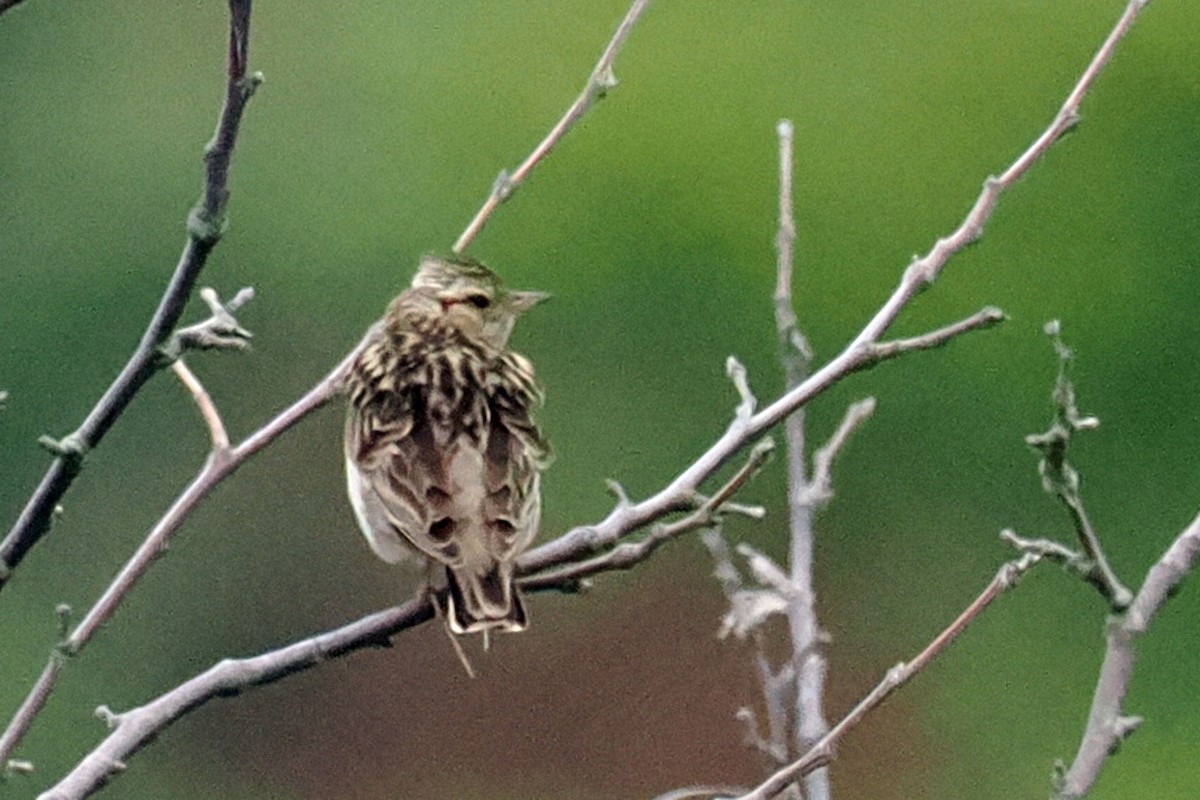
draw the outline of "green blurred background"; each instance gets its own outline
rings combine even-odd
[[[472,250],[515,285],[554,293],[517,331],[517,346],[535,360],[549,396],[543,419],[558,456],[545,478],[544,538],[603,516],[612,504],[602,481],[615,477],[639,498],[659,488],[724,429],[736,401],[722,365],[736,353],[764,399],[780,389],[772,314],[778,118],[795,120],[800,317],[821,360],[835,354],[891,291],[908,260],[959,223],[987,175],[1003,169],[1042,130],[1121,11],[1121,2],[655,2],[617,60],[621,88],[594,110],[491,222]],[[1003,199],[980,244],[962,254],[898,322],[896,334],[914,334],[996,303],[1012,316],[1005,326],[852,378],[811,406],[813,436],[826,437],[849,401],[873,393],[879,409],[838,462],[836,500],[819,521],[819,607],[831,636],[829,713],[839,716],[895,662],[911,656],[970,600],[1009,554],[996,535],[1006,525],[1030,536],[1069,537],[1068,521],[1042,489],[1022,436],[1046,427],[1055,362],[1041,325],[1059,317],[1074,349],[1081,406],[1104,423],[1075,448],[1090,510],[1121,576],[1134,584],[1197,510],[1200,256],[1200,78],[1195,57],[1200,7],[1163,0],[1148,8],[1083,107],[1083,123]],[[499,168],[515,166],[571,102],[626,7],[624,0],[424,3],[375,0],[349,4],[259,2],[254,12],[251,65],[268,79],[249,109],[233,167],[230,229],[200,281],[225,295],[252,284],[259,296],[240,316],[255,335],[253,352],[189,357],[239,439],[312,385],[356,342],[427,250],[446,251],[478,207]],[[746,650],[714,639],[723,604],[704,549],[692,538],[668,547],[635,573],[605,577],[587,599],[536,596],[528,634],[499,639],[470,682],[434,626],[399,636],[392,651],[362,653],[193,713],[141,752],[105,798],[637,798],[691,782],[754,782],[762,765],[744,749],[733,712],[756,695]],[[0,18],[0,386],[12,395],[0,419],[0,508],[6,530],[48,463],[35,438],[72,430],[133,348],[176,259],[221,95],[227,22],[224,3],[30,0]],[[105,733],[92,708],[136,706],[226,656],[250,655],[407,598],[415,585],[368,553],[342,496],[339,407],[327,407],[221,485],[64,679],[18,755],[36,763],[36,775],[0,786],[2,796],[29,797],[55,780]],[[1046,565],[986,614],[954,648],[844,742],[832,775],[837,799],[1045,797],[1052,759],[1074,755],[1101,655],[1105,608],[1092,590]],[[66,499],[64,517],[0,596],[0,715],[9,718],[55,639],[55,604],[87,608],[204,459],[207,438],[189,398],[168,373],[150,383],[103,443]],[[1145,638],[1127,709],[1147,721],[1103,773],[1095,798],[1194,798],[1200,775],[1200,598],[1188,585]],[[783,459],[775,459],[742,498],[769,507],[766,522],[731,521],[728,535],[784,556]]]

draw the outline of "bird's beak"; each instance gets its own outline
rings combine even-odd
[[[517,291],[511,293],[510,297],[513,308],[519,313],[523,313],[538,304],[550,298],[548,293],[533,291]]]

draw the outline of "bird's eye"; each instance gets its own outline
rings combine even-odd
[[[466,299],[470,304],[479,309],[485,309],[489,307],[492,301],[485,295],[481,294],[471,294]]]

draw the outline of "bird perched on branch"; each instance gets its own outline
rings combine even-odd
[[[532,416],[542,397],[529,359],[507,348],[508,339],[518,317],[548,296],[542,293],[506,290],[494,273],[476,261],[424,257],[410,286],[389,305],[380,330],[355,361],[345,382],[350,405],[345,431],[345,455],[349,497],[360,526],[376,555],[393,564],[414,553],[426,559],[429,584],[439,581],[438,566],[445,567],[445,607],[439,607],[451,632],[521,631],[528,625],[525,607],[513,582],[514,562],[536,535],[540,514],[540,473],[548,461],[548,448]]]

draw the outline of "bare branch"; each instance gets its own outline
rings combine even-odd
[[[453,246],[453,252],[460,256],[476,237],[493,213],[524,182],[535,167],[540,163],[597,101],[605,97],[608,91],[616,87],[618,82],[613,72],[613,66],[617,54],[648,4],[649,0],[634,0],[590,75],[582,92],[559,121],[523,162],[510,174],[506,171],[501,171],[483,205]]]
[[[744,787],[712,786],[693,786],[676,789],[656,797],[652,800],[715,800],[736,795],[745,791]]]
[[[621,502],[598,524],[573,529],[562,536],[525,554],[521,560],[521,571],[528,573],[537,572],[548,565],[574,561],[609,548],[623,536],[670,513],[687,508],[697,489],[734,455],[773,426],[851,373],[868,368],[881,360],[899,355],[905,351],[889,351],[883,357],[871,346],[860,347],[853,344],[795,388],[786,392],[766,407],[748,416],[744,413],[752,396],[744,393],[733,422],[709,449],[673,479],[671,483],[656,494],[640,502]],[[956,329],[956,334],[987,327],[1003,318],[984,311],[972,317],[973,323]],[[737,369],[733,373],[736,384]]]
[[[1069,130],[1080,120],[1079,108],[1088,91],[1143,8],[1150,0],[1130,0],[1119,20],[1087,67],[1048,127],[999,177],[989,177],[970,212],[957,229],[948,236],[938,240],[928,254],[913,261],[905,272],[899,287],[859,335],[853,346],[876,342],[889,327],[914,295],[935,281],[949,258],[982,236],[984,226],[991,216],[1002,193],[1013,185]]]
[[[96,603],[54,652],[43,675],[0,738],[0,765],[9,758],[53,688],[59,669],[57,662],[61,655],[74,656],[83,650],[103,624],[109,620],[140,578],[166,548],[168,542],[203,499],[223,480],[237,470],[240,465],[307,415],[328,402],[341,391],[341,382],[351,363],[378,329],[373,327],[359,344],[334,370],[302,397],[236,446],[213,450],[202,469],[153,528],[133,555]]]
[[[83,466],[83,455],[98,444],[148,379],[164,365],[158,351],[176,326],[196,280],[225,229],[225,211],[229,197],[228,178],[230,164],[244,109],[263,76],[246,74],[251,0],[229,0],[230,25],[226,96],[213,139],[205,149],[205,193],[188,218],[188,240],[169,283],[137,347],[124,368],[75,432],[58,441],[45,436],[41,442],[57,455],[8,534],[0,544],[0,590],[6,584],[11,572],[47,532],[59,502]]]
[[[932,349],[942,346],[958,336],[974,330],[985,329],[1005,321],[1007,317],[1002,310],[989,306],[969,317],[936,330],[914,337],[876,343],[869,348],[878,360],[885,360],[912,351]]]
[[[979,236],[1002,191],[1018,179],[1074,121],[1079,102],[1144,2],[1134,1],[1049,128],[1001,177],[990,179],[965,220],[953,234],[938,241],[928,255],[911,263],[895,291],[843,352],[766,407],[744,420],[736,419],[715,443],[657,494],[638,502],[621,501],[601,523],[576,529],[526,554],[518,563],[528,588],[561,590],[582,585],[578,577],[539,583],[540,572],[575,562],[612,547],[619,538],[671,513],[694,509],[699,486],[744,447],[840,379],[881,360],[872,348],[911,299],[938,276],[950,257]],[[433,610],[427,597],[372,616],[333,631],[251,659],[225,661],[137,710],[110,717],[116,727],[112,734],[55,788],[42,796],[47,800],[85,796],[110,776],[114,768],[179,717],[212,698],[271,681],[356,649],[383,644],[391,635],[432,618]],[[745,797],[767,798],[776,784],[784,786],[829,760],[831,747],[854,724],[943,649],[1012,580],[1038,560],[1038,554],[1028,553],[1007,565],[973,605],[912,662],[897,669],[808,754]],[[269,425],[233,449],[231,458],[251,455],[313,408],[327,401],[335,390],[336,380],[320,386]],[[464,249],[490,212],[488,204],[464,234],[456,251]],[[626,21],[631,25],[645,3],[635,2]],[[526,163],[531,168],[541,156],[537,150]],[[680,525],[699,514],[695,511],[672,524]],[[615,55],[619,35],[605,52]],[[620,569],[615,557],[612,563],[592,566]],[[231,1],[231,6],[248,8],[248,2]],[[714,503],[708,512],[708,524],[719,503]],[[552,130],[546,150],[557,141]],[[190,499],[196,503],[208,489]],[[502,193],[494,193],[494,206]],[[193,235],[193,242],[207,242]]]
[[[773,742],[788,756],[805,749],[829,730],[822,706],[826,663],[819,644],[825,638],[817,620],[813,557],[815,546],[818,479],[810,482],[807,472],[807,440],[805,408],[798,408],[784,421],[788,483],[790,592],[786,597],[785,611],[793,654],[786,671],[792,676],[791,708],[777,708],[779,731],[773,732]],[[779,140],[779,219],[776,239],[777,259],[777,283],[774,296],[776,327],[786,388],[791,391],[810,375],[813,352],[798,325],[792,291],[796,229],[793,208],[793,125],[784,119],[776,126]],[[829,777],[823,772],[807,776],[805,800],[829,800]],[[767,709],[776,708],[779,700],[778,687],[760,679]],[[765,657],[760,646],[757,657],[761,674]]]
[[[1084,579],[1097,588],[1116,613],[1124,610],[1132,600],[1133,594],[1120,580],[1110,566],[1083,504],[1078,473],[1066,458],[1074,433],[1094,428],[1099,424],[1096,418],[1082,416],[1077,409],[1074,388],[1068,377],[1072,354],[1062,341],[1058,321],[1046,325],[1046,332],[1052,337],[1060,361],[1053,397],[1056,413],[1050,428],[1045,433],[1026,436],[1026,443],[1043,455],[1039,467],[1045,491],[1059,499],[1067,510],[1090,565],[1083,575]]]
[[[64,661],[63,655],[57,648],[52,651],[47,664],[26,698],[18,709],[9,725],[0,737],[0,767],[7,771],[12,765],[23,763],[9,759],[21,738],[31,725],[44,706],[52,691]]]
[[[779,188],[779,220],[776,238],[777,262],[777,281],[774,295],[776,324],[785,371],[785,385],[789,388],[796,387],[806,376],[813,357],[807,341],[799,330],[792,295],[794,248],[796,233],[793,206],[793,124],[787,120],[781,120],[777,126],[780,149]]]
[[[230,445],[227,432],[218,410],[202,384],[186,365],[183,359],[179,359],[172,364],[172,368],[194,399],[209,430],[214,456],[219,453],[223,454],[228,450]]]
[[[672,522],[654,526],[643,540],[621,544],[598,556],[574,563],[564,561],[565,565],[557,569],[550,569],[548,564],[532,576],[522,565],[518,569],[518,574],[529,575],[518,582],[525,590],[534,591],[557,588],[563,586],[572,587],[584,579],[603,572],[630,569],[648,558],[663,544],[685,533],[714,524],[724,505],[759,469],[773,451],[773,441],[766,438],[755,445],[746,462],[712,497],[705,500],[692,512]]]
[[[1123,703],[1132,678],[1136,654],[1134,648],[1137,638],[1146,633],[1154,617],[1195,566],[1200,550],[1200,515],[1175,540],[1162,557],[1149,571],[1140,589],[1123,615],[1110,623],[1107,630],[1107,647],[1080,747],[1074,760],[1055,788],[1055,800],[1075,800],[1086,795],[1097,779],[1104,763],[1124,739],[1136,729],[1140,718],[1123,715]]]
[[[833,496],[831,472],[833,461],[844,447],[855,430],[870,417],[875,408],[875,399],[870,397],[852,404],[847,410],[838,428],[828,442],[813,455],[813,479],[803,487],[797,500],[812,509],[822,506]]]
[[[412,600],[401,606],[376,613],[337,629],[252,658],[225,660],[145,705],[117,714],[104,708],[102,715],[113,731],[57,785],[39,796],[39,800],[80,800],[95,792],[120,770],[129,758],[172,722],[216,697],[235,694],[249,687],[270,683],[310,668],[354,649],[387,646],[389,637],[433,618],[434,611],[428,597]]]
[[[62,800],[85,797],[105,783],[115,773],[114,764],[123,764],[152,738],[183,715],[216,697],[277,680],[307,669],[327,659],[368,647],[386,646],[393,635],[433,618],[435,612],[428,595],[395,608],[376,613],[337,629],[252,658],[225,661],[141,707],[119,714],[104,710],[113,732],[55,787],[41,796],[42,800]],[[579,570],[566,570],[557,574],[527,578],[520,583],[526,591],[560,590],[577,585],[586,576],[609,570],[624,569],[648,557],[660,544],[682,533],[712,522],[724,502],[747,482],[771,450],[765,445],[754,449],[751,459],[713,496],[692,513],[669,525],[662,526],[635,551],[624,551],[601,564],[598,560]],[[122,595],[129,587],[120,577],[63,646],[64,652],[75,653],[93,636],[102,614],[110,613],[115,603],[105,604],[110,594]],[[265,445],[258,433],[232,450],[227,471],[247,449]],[[180,515],[177,511],[185,499],[193,506],[203,494],[185,494],[155,531]],[[136,556],[122,573],[123,577],[141,563]],[[340,367],[326,381],[340,380]],[[205,492],[216,484],[211,476],[205,485]]]
[[[769,800],[798,779],[828,764],[832,760],[837,743],[865,717],[893,693],[920,672],[956,638],[988,606],[1041,559],[1037,554],[1028,553],[1003,565],[989,584],[949,627],[944,630],[920,653],[908,663],[901,663],[889,670],[884,679],[803,756],[777,772],[752,791],[740,796],[736,800]]]

